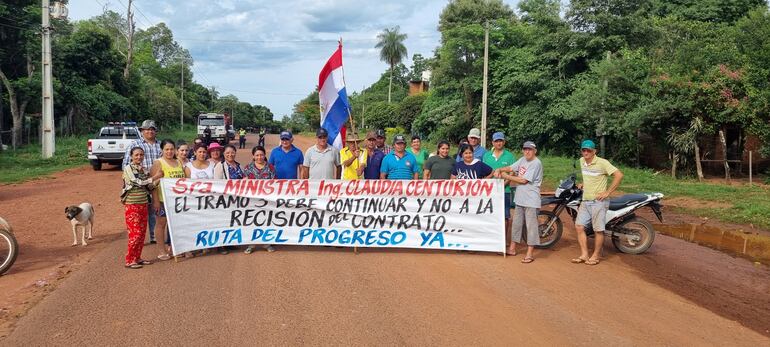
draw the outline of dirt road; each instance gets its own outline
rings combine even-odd
[[[336,344],[429,344],[632,345],[768,345],[770,333],[770,270],[709,249],[660,235],[649,253],[639,256],[618,255],[607,243],[606,259],[597,267],[569,264],[569,259],[576,255],[576,245],[570,232],[553,250],[538,252],[536,262],[524,266],[519,257],[418,250],[363,250],[357,255],[345,248],[282,247],[275,253],[212,255],[184,261],[156,263],[140,270],[124,270],[121,264],[125,245],[121,208],[117,198],[119,172],[79,169],[59,175],[54,179],[0,187],[0,210],[15,225],[23,251],[10,274],[0,279],[5,322],[16,322],[13,333],[0,342],[5,345],[125,345]],[[87,247],[70,248],[71,234],[61,211],[65,205],[87,199],[97,206],[97,240]],[[312,140],[298,139],[298,148],[307,148]],[[26,312],[27,308],[49,291],[43,300]],[[144,252],[147,258],[156,252],[152,247]],[[56,280],[72,269],[77,269],[63,280]],[[271,135],[268,145],[277,143]],[[14,304],[14,298],[28,302]],[[241,161],[249,155],[238,153]]]

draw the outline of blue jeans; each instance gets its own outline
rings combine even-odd
[[[155,233],[154,229],[156,224],[156,217],[155,213],[153,209],[152,203],[148,203],[148,220],[149,236],[149,240],[155,240]]]

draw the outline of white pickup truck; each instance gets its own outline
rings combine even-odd
[[[96,139],[88,139],[88,158],[90,163],[94,170],[101,170],[103,162],[114,165],[121,165],[126,149],[132,142],[141,138],[141,136],[135,122],[122,122],[118,123],[110,123],[106,126],[101,128]]]

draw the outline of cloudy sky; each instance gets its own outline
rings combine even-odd
[[[359,91],[374,82],[388,66],[379,60],[378,51],[374,48],[377,33],[387,27],[400,26],[402,32],[408,34],[406,43],[410,59],[404,63],[410,67],[412,54],[418,53],[430,57],[439,43],[440,35],[437,30],[438,16],[448,0],[286,0],[282,1],[244,0],[189,0],[181,1],[159,0],[135,0],[137,26],[143,29],[163,21],[171,28],[177,41],[190,51],[195,61],[193,71],[197,82],[206,86],[216,86],[222,95],[234,94],[241,100],[268,106],[278,119],[291,112],[293,104],[308,94],[317,84],[320,69],[336,47],[336,40],[342,36],[344,47],[344,66],[348,92]],[[73,20],[85,19],[101,14],[105,8],[125,14],[128,0],[69,0],[69,17]],[[514,8],[517,0],[504,0]]]

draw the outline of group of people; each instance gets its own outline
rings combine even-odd
[[[121,199],[125,206],[125,217],[129,235],[126,267],[134,269],[152,263],[141,258],[145,230],[149,229],[150,243],[158,245],[158,260],[170,260],[171,246],[167,239],[166,216],[161,194],[157,188],[160,178],[221,179],[339,179],[347,180],[370,179],[407,180],[426,179],[500,179],[505,181],[505,205],[506,235],[510,236],[507,254],[516,255],[517,245],[522,243],[525,230],[527,250],[522,263],[534,262],[534,250],[540,241],[537,215],[541,206],[540,189],[543,178],[543,166],[537,156],[537,145],[530,140],[521,144],[521,158],[506,149],[506,137],[501,131],[492,134],[492,149],[488,150],[481,146],[481,131],[472,128],[455,156],[450,156],[450,142],[441,140],[435,154],[423,150],[420,136],[411,136],[407,150],[407,137],[399,134],[393,137],[392,146],[386,144],[386,133],[382,129],[368,132],[363,141],[355,134],[346,135],[344,148],[338,150],[329,144],[329,133],[322,127],[316,131],[316,143],[304,152],[293,144],[294,138],[290,131],[280,132],[280,144],[269,153],[260,144],[251,149],[252,161],[244,166],[235,160],[237,149],[230,144],[223,146],[213,141],[208,146],[197,138],[191,148],[183,141],[157,140],[157,128],[152,120],[145,120],[140,127],[143,137],[130,145],[124,159],[124,187]],[[577,217],[576,228],[581,254],[572,263],[598,264],[603,238],[604,219],[609,203],[608,197],[620,184],[623,174],[606,160],[596,156],[596,146],[590,139],[581,144],[582,157],[580,161],[584,180],[584,197]],[[594,252],[589,256],[584,226],[593,225],[596,235]],[[255,246],[248,246],[244,253],[253,253]],[[230,250],[220,246],[219,252],[225,254]],[[276,250],[270,245],[264,245],[268,252]],[[614,178],[608,187],[608,176]],[[184,257],[193,257],[193,253],[186,253]]]

